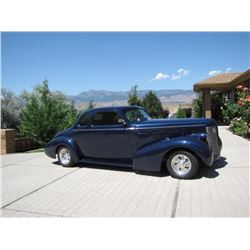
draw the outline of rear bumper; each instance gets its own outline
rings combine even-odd
[[[45,145],[44,150],[46,155],[52,158],[56,158],[57,151],[59,147],[64,146],[68,147],[71,152],[74,162],[78,162],[82,157],[82,155],[80,151],[78,150],[77,146],[71,138],[67,137],[57,137],[53,139]]]
[[[45,154],[50,157],[52,158],[56,158],[56,145],[52,145],[54,144],[50,142],[49,143],[45,145],[44,150]]]

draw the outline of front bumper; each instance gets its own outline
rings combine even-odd
[[[218,151],[214,153],[214,161],[219,159],[221,155],[222,143],[221,139],[220,138],[219,136],[218,138]]]
[[[207,134],[207,138],[208,144],[210,148],[213,155],[213,161],[214,161],[220,158],[220,155],[222,146],[222,142],[220,138],[219,137],[218,132],[218,128],[215,126],[208,126],[210,127],[206,127]]]

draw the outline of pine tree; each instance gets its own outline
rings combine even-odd
[[[60,92],[50,92],[47,79],[43,83],[35,87],[32,93],[26,93],[25,98],[27,102],[25,106],[22,110],[20,115],[21,119],[20,133],[26,137],[32,139],[36,142],[42,146],[50,140],[51,140],[54,135],[60,131],[70,126],[74,121],[76,117],[76,110],[73,104],[68,101],[64,94]]]
[[[88,104],[87,110],[89,110],[93,109],[96,105],[94,102],[94,101],[91,100]]]
[[[132,106],[132,105],[141,106],[142,104],[142,100],[139,98],[138,93],[138,86],[136,83],[130,90],[128,94],[128,104]]]
[[[162,118],[163,116],[163,108],[161,103],[159,99],[155,93],[151,91],[149,91],[144,97],[142,102],[142,106],[143,106],[150,116],[152,118]]]

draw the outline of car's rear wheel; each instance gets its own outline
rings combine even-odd
[[[62,165],[64,167],[69,167],[74,166],[74,162],[72,156],[72,155],[68,147],[64,146],[63,146],[58,149],[58,158],[60,165]]]
[[[177,150],[179,151],[174,151],[168,158],[166,163],[168,171],[172,177],[182,179],[189,179],[195,176],[197,173],[199,169],[199,161],[196,156],[191,153],[187,151],[181,150]]]

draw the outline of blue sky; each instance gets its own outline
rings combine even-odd
[[[220,72],[232,72],[243,71],[249,68],[249,33],[243,33],[237,32],[233,33],[221,32],[217,33],[203,32],[175,32],[113,32],[85,32],[75,33],[71,32],[59,33],[54,32],[46,33],[23,33],[2,33],[2,86],[10,89],[18,94],[25,89],[30,91],[35,84],[42,82],[45,78],[49,80],[49,85],[52,90],[60,90],[67,94],[76,94],[89,89],[101,89],[118,91],[130,89],[132,85],[138,84],[140,89],[192,89],[193,84],[198,81]]]

